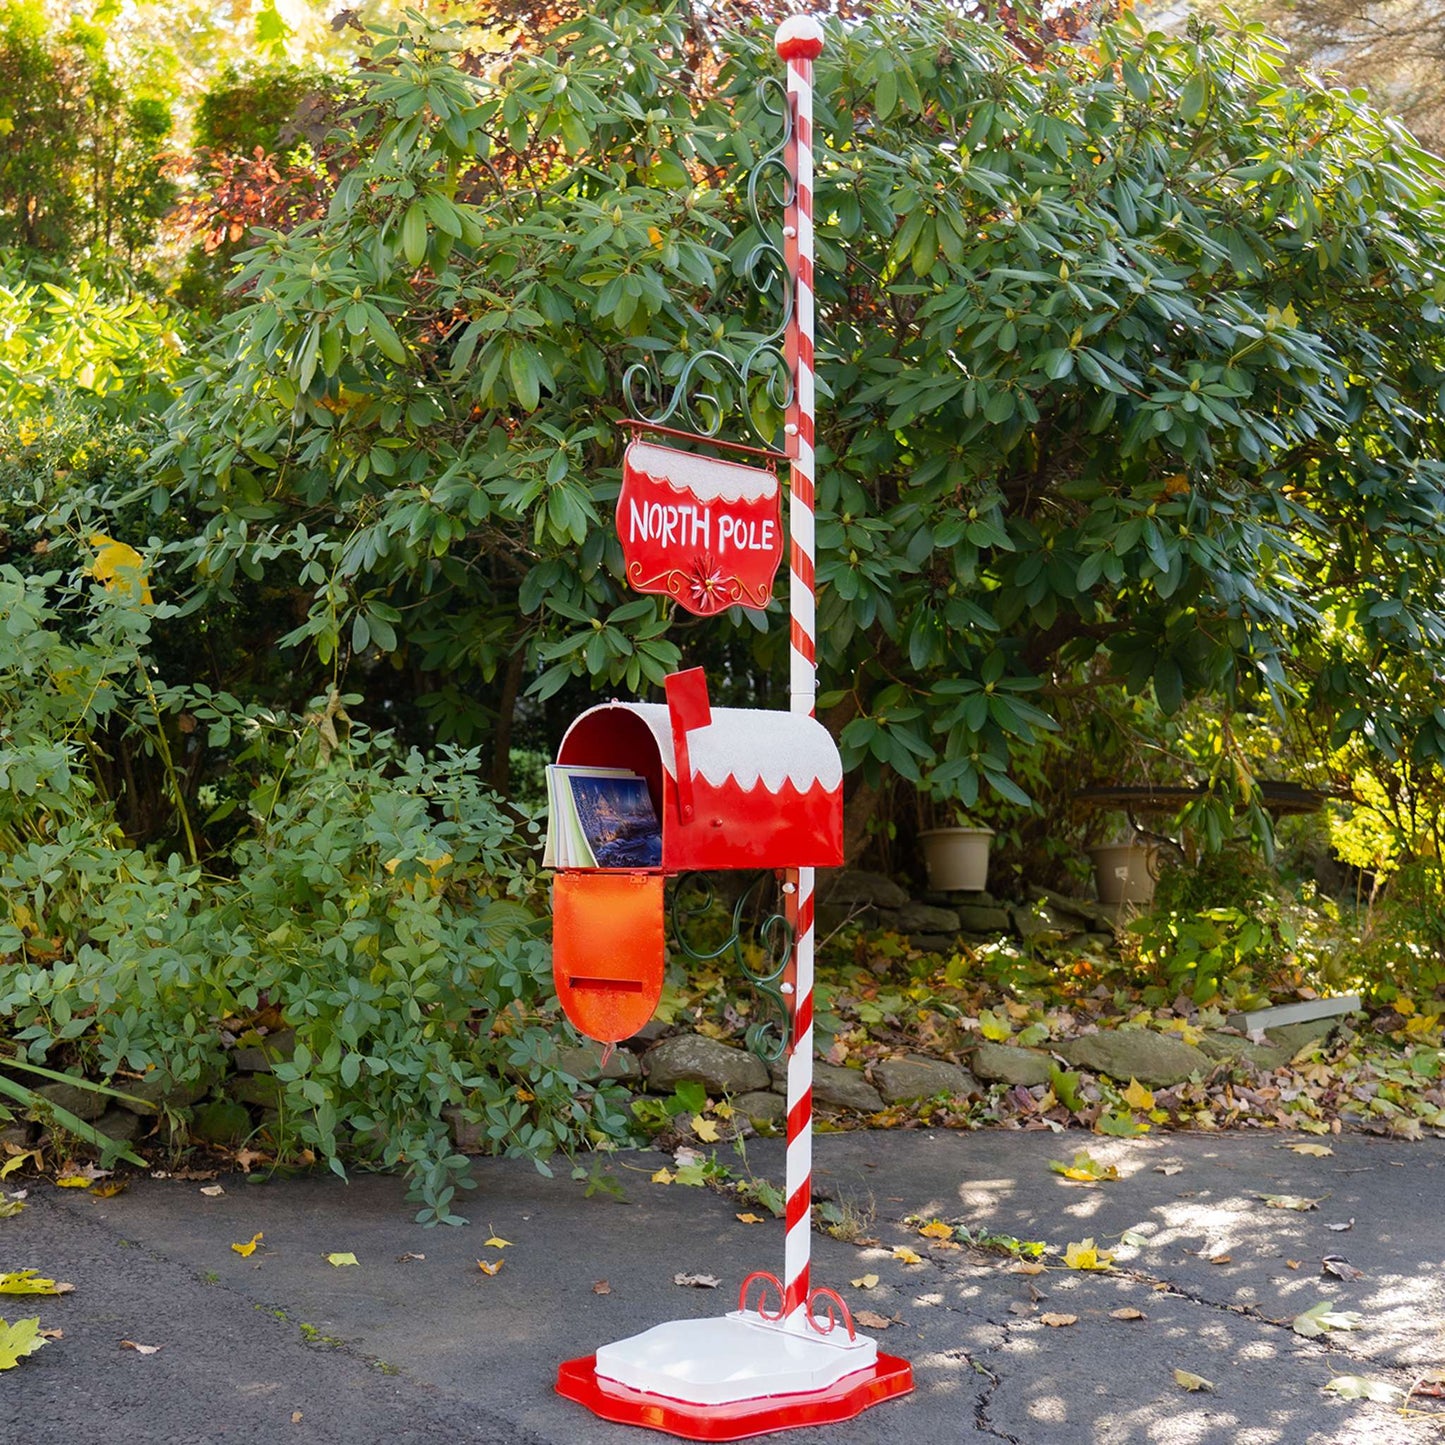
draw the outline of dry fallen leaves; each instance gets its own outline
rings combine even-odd
[[[1133,1307],[1121,1307],[1110,1312],[1110,1318],[1122,1321],[1134,1321],[1147,1319],[1146,1313]]]
[[[707,1143],[717,1143],[719,1139],[719,1132],[718,1125],[715,1121],[707,1119],[701,1115],[694,1115],[691,1120],[692,1128],[695,1135],[700,1141]]]
[[[1171,1176],[1183,1171],[1183,1166],[1176,1164],[1162,1164],[1155,1167],[1153,1171],[1166,1176]]]
[[[1323,1257],[1321,1263],[1321,1270],[1323,1274],[1330,1275],[1348,1281],[1358,1280],[1364,1277],[1364,1272],[1350,1264],[1348,1260],[1342,1256],[1331,1254]]]
[[[1131,1077],[1129,1084],[1122,1092],[1122,1098],[1132,1109],[1146,1111],[1152,1110],[1155,1106],[1154,1093]]]
[[[119,1342],[120,1348],[128,1349],[142,1355],[152,1355],[158,1353],[162,1347],[160,1346],[143,1344],[127,1339],[123,1339]]]
[[[922,1236],[930,1239],[941,1240],[952,1240],[954,1232],[953,1227],[940,1221],[935,1220],[921,1227],[918,1232]]]
[[[1267,1207],[1298,1212],[1304,1212],[1316,1209],[1329,1195],[1312,1198],[1301,1196],[1300,1195],[1257,1195]]]
[[[1276,1147],[1282,1148],[1301,1155],[1312,1157],[1329,1157],[1333,1155],[1333,1149],[1326,1145],[1310,1143],[1296,1143]]]
[[[487,1262],[479,1259],[476,1262],[478,1268],[481,1273],[489,1277],[494,1276],[501,1270],[505,1262],[504,1260],[498,1260],[494,1262]]]
[[[907,1265],[917,1265],[923,1262],[922,1257],[909,1247],[905,1246],[896,1246],[892,1252],[892,1257]]]
[[[1077,1316],[1073,1314],[1048,1312],[1040,1315],[1039,1320],[1043,1325],[1056,1328],[1071,1326],[1077,1323]]]
[[[243,1257],[250,1257],[255,1251],[258,1245],[263,1240],[263,1232],[257,1232],[248,1243],[231,1243],[231,1249]]]
[[[764,1222],[763,1218],[751,1212],[742,1212],[735,1215],[738,1221],[748,1225],[756,1225]]]
[[[871,1289],[877,1286],[880,1277],[873,1273],[868,1273],[850,1281],[851,1287],[863,1289]]]
[[[401,1254],[396,1257],[396,1262],[400,1263],[419,1262],[423,1262],[426,1257],[423,1253],[412,1252],[408,1251]]]
[[[201,1195],[210,1198],[221,1197],[225,1195],[224,1187],[218,1184],[201,1186],[199,1191]]]
[[[870,1329],[881,1330],[889,1328],[896,1320],[883,1316],[875,1311],[864,1309],[855,1313],[854,1318],[856,1323]]]
[[[355,1266],[359,1267],[359,1262],[354,1252],[332,1252],[324,1256],[328,1263],[335,1267]]]
[[[611,1287],[609,1282],[605,1279],[598,1279],[592,1286],[592,1293],[599,1295],[607,1295],[611,1293]]]
[[[717,1288],[721,1282],[718,1277],[702,1273],[677,1272],[674,1276],[674,1283],[680,1286],[698,1288]]]
[[[1211,1381],[1197,1374],[1176,1367],[1173,1372],[1173,1377],[1176,1382],[1187,1391],[1213,1391],[1215,1387]]]
[[[1344,1222],[1326,1223],[1325,1228],[1332,1232],[1347,1232],[1353,1229],[1356,1220],[1352,1218]]]
[[[511,1246],[511,1242],[493,1235],[483,1242],[484,1247],[491,1248],[504,1249]]]
[[[114,1197],[126,1191],[129,1187],[128,1181],[120,1179],[113,1179],[100,1182],[92,1189],[92,1197],[100,1199],[106,1199]]]

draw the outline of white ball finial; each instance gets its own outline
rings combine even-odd
[[[821,24],[815,16],[799,14],[791,16],[780,25],[775,35],[775,45],[779,56],[785,60],[800,58],[811,60],[820,55],[824,47],[824,32]]]

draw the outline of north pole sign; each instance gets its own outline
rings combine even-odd
[[[629,584],[635,591],[668,595],[692,613],[708,617],[736,604],[760,610],[767,608],[783,549],[779,481],[772,471],[635,440],[626,447],[616,520]]]

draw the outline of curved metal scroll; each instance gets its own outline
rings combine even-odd
[[[784,914],[773,912],[759,921],[753,931],[764,956],[758,968],[750,964],[744,949],[745,919],[756,902],[759,891],[774,875],[760,872],[739,897],[733,909],[731,934],[715,949],[706,952],[690,945],[685,932],[687,925],[710,911],[715,901],[715,889],[704,873],[686,873],[679,876],[672,901],[673,936],[680,951],[692,961],[703,963],[716,961],[730,952],[734,963],[776,1017],[760,1018],[749,1024],[744,1035],[747,1048],[766,1062],[778,1061],[785,1055],[790,1039],[791,1008],[782,990],[783,975],[793,953],[794,931]],[[701,883],[700,903],[687,907],[687,889],[695,880]]]
[[[709,438],[718,435],[728,411],[716,388],[731,379],[753,431],[766,446],[775,440],[758,428],[753,401],[761,392],[780,417],[792,402],[794,382],[781,345],[794,309],[793,284],[781,248],[770,239],[762,217],[762,204],[785,208],[793,203],[794,183],[787,166],[786,151],[793,134],[792,108],[784,84],[773,76],[760,82],[756,91],[761,108],[780,120],[781,141],[749,170],[745,203],[758,238],[741,260],[740,275],[759,296],[779,295],[781,318],[775,328],[764,335],[742,332],[736,338],[749,346],[740,359],[713,347],[689,354],[674,378],[654,372],[651,362],[637,361],[624,373],[623,386],[631,416],[652,426],[686,423],[686,429]]]

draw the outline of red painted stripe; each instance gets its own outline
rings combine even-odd
[[[816,660],[815,642],[802,629],[799,623],[795,621],[791,625],[791,634],[790,639],[792,650],[799,654],[809,665],[813,665]]]
[[[800,549],[797,549],[794,555],[790,559],[790,571],[801,585],[810,591],[814,588],[815,574],[813,559]]]
[[[794,1039],[801,1038],[813,1027],[813,1000],[811,990],[808,995],[799,1001],[794,1017],[793,1028]]]
[[[798,932],[800,937],[806,937],[812,930],[814,926],[814,915],[815,901],[814,894],[810,892],[806,898],[800,899],[798,907]]]
[[[800,254],[798,261],[798,272],[797,281],[799,291],[806,289],[811,294],[815,293],[814,278],[814,262],[811,255]],[[809,208],[807,214],[811,215],[811,208]]]
[[[815,430],[813,415],[800,413],[798,423],[799,430],[798,434],[800,439],[806,441],[811,447],[815,444]]]
[[[798,340],[798,352],[800,365],[811,373],[815,371],[815,359],[813,338],[806,333],[800,332]]]
[[[799,503],[811,511],[814,505],[815,495],[813,478],[806,470],[795,465],[792,469],[790,481],[792,494],[798,498]]]
[[[794,1311],[804,1308],[810,1291],[810,1275],[808,1267],[804,1266],[800,1271],[796,1279],[788,1282],[785,1292],[784,1311],[785,1315],[791,1315]]]

